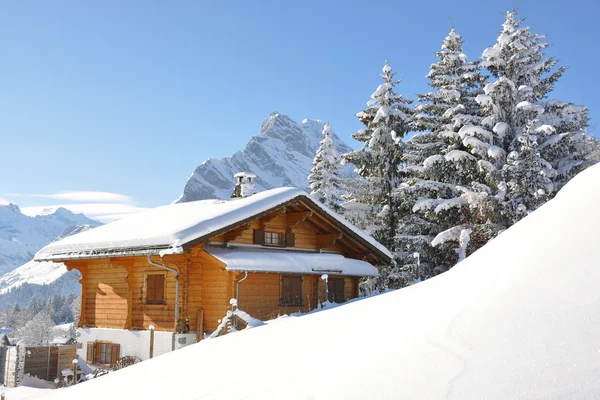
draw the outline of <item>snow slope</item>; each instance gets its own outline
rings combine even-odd
[[[57,238],[61,234],[67,234],[69,230],[79,226],[99,226],[99,222],[90,219],[81,214],[75,214],[63,208],[58,208],[54,212],[33,217],[23,214],[16,204],[0,205],[0,276],[31,260],[37,251]]]
[[[600,168],[600,164],[581,173],[558,193],[557,197],[505,232],[449,272],[410,287],[329,310],[295,318],[285,318],[275,323],[190,346],[49,396],[61,400],[108,398],[249,399],[570,399],[597,398],[600,391],[600,254],[597,235],[600,228]]]
[[[243,171],[248,171],[257,174],[256,187],[257,191],[287,186],[291,186],[303,189],[307,188],[307,180],[316,151],[322,138],[323,122],[305,119],[300,125],[284,114],[274,112],[263,122],[260,135],[253,136],[242,151],[236,152],[233,156],[220,159],[209,159],[196,168],[186,183],[183,194],[176,202],[186,202],[205,199],[226,199],[230,197],[235,185],[234,174]],[[337,151],[341,154],[352,150],[333,133],[333,138]],[[341,172],[342,176],[353,176],[353,166],[345,166]]]

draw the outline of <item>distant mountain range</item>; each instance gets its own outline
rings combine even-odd
[[[312,162],[322,137],[324,122],[305,119],[300,124],[283,114],[274,111],[262,124],[260,134],[251,137],[245,148],[229,157],[217,159],[208,159],[198,166],[189,178],[180,197],[176,202],[184,202],[215,198],[225,199],[230,197],[235,185],[234,173],[243,171],[257,174],[256,186],[258,191],[287,186],[292,186],[306,190],[308,176],[312,167]],[[333,139],[340,155],[352,150],[335,133]],[[352,166],[342,168],[341,175],[347,177],[354,174]]]
[[[23,214],[16,204],[0,205],[0,274],[4,274],[31,260],[37,251],[60,236],[66,236],[84,226],[93,227],[101,225],[101,223],[90,219],[82,214],[75,214],[63,208],[59,208],[50,213],[33,217]]]
[[[100,225],[100,222],[90,219],[82,214],[75,214],[64,208],[59,208],[48,213],[34,217],[23,214],[16,204],[0,205],[0,294],[5,294],[9,291],[25,284],[34,285],[47,285],[62,277],[66,273],[66,268],[63,264],[49,263],[40,263],[32,261],[34,254],[40,249],[51,242]]]

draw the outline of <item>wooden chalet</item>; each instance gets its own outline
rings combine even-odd
[[[154,356],[199,341],[204,333],[214,331],[230,306],[230,299],[236,298],[240,309],[259,319],[265,320],[293,312],[311,310],[324,301],[342,302],[357,297],[359,278],[377,275],[376,266],[391,263],[391,255],[383,246],[299,189],[279,188],[231,200],[207,200],[163,206],[69,237],[45,247],[34,258],[39,261],[64,262],[69,270],[78,270],[81,275],[81,314],[78,323],[78,354],[90,363],[109,364],[120,356],[132,355],[145,359],[149,357],[150,329],[155,329]],[[322,277],[327,274],[327,289]]]

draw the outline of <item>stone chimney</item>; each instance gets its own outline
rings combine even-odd
[[[249,172],[239,172],[234,175],[237,181],[233,192],[231,196],[232,199],[237,198],[244,198],[252,195],[256,193],[254,181],[257,175]]]

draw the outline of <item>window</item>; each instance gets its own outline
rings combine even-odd
[[[285,306],[295,306],[302,305],[302,276],[285,275],[281,277],[281,296],[280,305]]]
[[[146,277],[146,304],[165,304],[165,274],[147,274]]]
[[[96,344],[96,362],[100,364],[110,364],[111,356],[111,343],[100,342]]]
[[[264,234],[264,244],[267,245],[276,246],[280,246],[284,245],[282,240],[283,236],[281,233],[275,232],[271,232],[265,231]]]
[[[344,278],[333,278],[329,277],[328,280],[328,301],[336,303],[342,303],[346,300],[345,295]]]
[[[114,365],[120,357],[120,345],[115,343],[104,341],[97,341],[93,342],[87,342],[87,358],[86,360],[88,364],[93,364]]]
[[[258,245],[275,246],[280,246],[295,247],[295,234],[291,232],[284,233],[280,232],[265,231],[261,229],[254,229],[253,234],[253,243]]]

